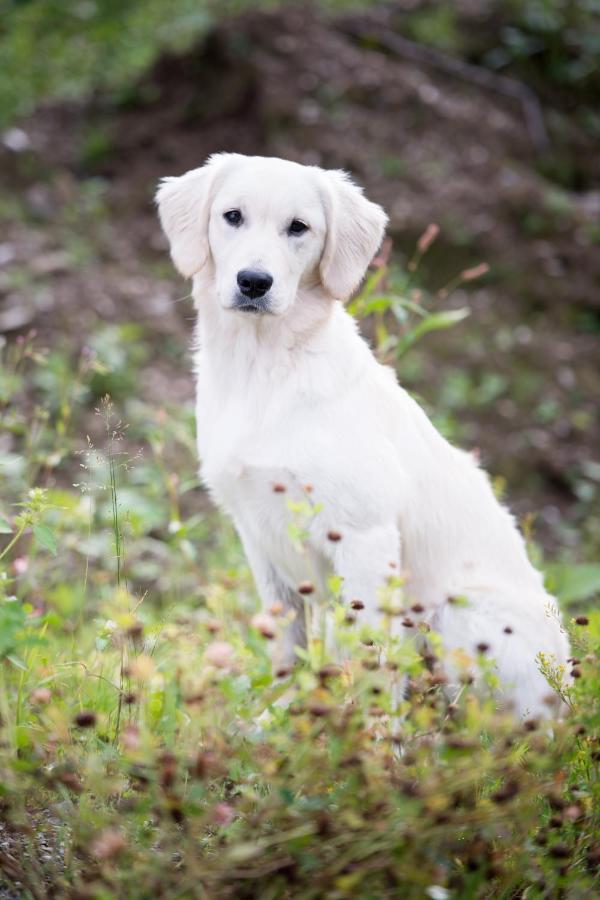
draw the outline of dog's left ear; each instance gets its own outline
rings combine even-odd
[[[354,184],[346,172],[335,170],[324,171],[324,196],[327,225],[326,243],[320,265],[321,283],[332,297],[344,301],[348,299],[360,283],[370,262],[381,244],[388,218],[383,209],[365,198],[361,188]]]
[[[179,272],[189,279],[202,269],[209,257],[208,230],[208,222],[216,178],[223,170],[227,163],[234,158],[236,154],[220,153],[212,155],[202,167],[189,171],[180,177],[168,177],[161,180],[155,197],[162,227],[169,241],[172,260]]]

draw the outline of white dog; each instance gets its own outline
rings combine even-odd
[[[398,385],[394,371],[379,364],[341,304],[355,291],[382,239],[387,217],[345,174],[272,158],[217,154],[201,168],[162,181],[156,198],[176,269],[192,280],[198,313],[197,392],[198,443],[204,480],[216,500],[234,519],[266,610],[276,603],[301,610],[302,596],[314,586],[313,600],[324,594],[328,574],[341,575],[343,600],[359,607],[357,622],[379,627],[381,596],[392,575],[403,576],[406,603],[441,636],[448,651],[487,649],[509,701],[520,714],[540,714],[547,708],[549,687],[535,660],[540,650],[562,665],[570,653],[555,601],[545,592],[542,577],[529,562],[523,541],[509,512],[498,503],[489,482],[471,455],[453,447],[440,435],[414,400]],[[302,497],[314,504],[303,553],[289,538],[289,500]],[[294,658],[294,647],[306,640],[300,614],[283,639],[288,664]]]

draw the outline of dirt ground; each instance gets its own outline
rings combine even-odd
[[[519,516],[537,511],[536,535],[554,552],[559,547],[585,557],[599,548],[600,536],[592,515],[599,489],[598,432],[594,403],[598,384],[597,361],[600,190],[596,187],[600,157],[587,136],[566,116],[564,98],[541,98],[552,149],[541,154],[528,129],[521,102],[378,44],[377,34],[395,32],[393,9],[325,22],[308,8],[294,7],[277,12],[248,15],[223,26],[183,58],[165,58],[127,95],[47,108],[4,135],[0,153],[0,262],[0,329],[10,338],[35,326],[48,345],[69,338],[80,347],[101,322],[139,322],[155,342],[156,355],[140,373],[140,391],[149,398],[188,400],[194,390],[187,356],[193,317],[187,286],[172,271],[151,201],[158,178],[200,165],[209,153],[222,150],[282,156],[302,162],[349,169],[390,215],[395,260],[401,264],[426,226],[435,221],[443,230],[424,267],[424,282],[434,290],[463,268],[485,260],[492,269],[487,279],[449,302],[472,305],[472,317],[456,329],[428,339],[400,365],[400,377],[434,412],[441,408],[456,421],[451,432],[464,446],[478,446],[487,469],[508,479],[510,503]],[[477,28],[477,14],[465,5],[465,27]],[[567,180],[556,175],[565,159],[576,176]]]

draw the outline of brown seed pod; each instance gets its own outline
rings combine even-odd
[[[409,617],[408,616],[403,619],[401,623],[403,627],[408,628],[413,628],[415,624],[413,620]]]
[[[509,626],[506,626],[503,630],[504,633],[508,635],[513,634],[513,628]]]
[[[559,842],[550,847],[548,851],[549,855],[557,859],[568,859],[571,855],[571,849],[566,843]]]
[[[575,617],[575,623],[578,625],[582,626],[586,626],[589,624],[589,620],[588,616],[582,615]]]
[[[327,534],[327,539],[332,542],[339,542],[342,538],[341,533],[335,530],[330,530]]]
[[[492,794],[492,800],[496,803],[506,803],[516,797],[519,792],[519,782],[513,778],[509,778],[500,788]]]
[[[350,602],[351,609],[356,610],[360,610],[364,609],[364,602],[358,599],[355,599]]]
[[[340,665],[329,664],[322,667],[318,672],[318,676],[321,681],[324,682],[332,678],[340,676],[342,673],[342,669]]]
[[[571,670],[570,674],[572,678],[577,679],[581,678],[582,676],[582,670],[576,667]]]
[[[285,493],[286,491],[286,487],[284,484],[280,483],[274,483],[272,487],[273,492],[276,493]]]
[[[490,645],[484,642],[479,642],[476,646],[477,651],[482,654],[483,654],[487,653],[490,649]]]
[[[97,721],[97,716],[95,712],[91,710],[81,710],[74,718],[74,722],[77,727],[84,728],[93,727]]]
[[[297,589],[301,595],[309,595],[314,593],[315,589],[314,585],[308,581],[304,581],[300,583]]]
[[[425,607],[420,603],[414,603],[411,607],[411,609],[414,613],[419,614],[424,612],[425,611]]]
[[[289,676],[293,672],[293,667],[289,666],[283,666],[276,669],[275,674],[277,678],[284,678]]]

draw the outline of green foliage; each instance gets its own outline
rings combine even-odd
[[[4,76],[0,82],[0,126],[29,113],[42,101],[49,98],[76,99],[98,90],[111,94],[116,102],[127,98],[131,86],[154,62],[161,52],[182,52],[188,49],[221,18],[258,7],[268,9],[278,5],[279,0],[175,0],[169,3],[159,0],[89,0],[77,3],[64,3],[59,0],[7,0],[2,7],[3,19],[0,34],[0,47]],[[84,149],[85,159],[91,161],[103,156],[107,150],[107,135],[97,133],[90,136]],[[335,9],[354,5],[351,0],[322,0],[322,7]]]

